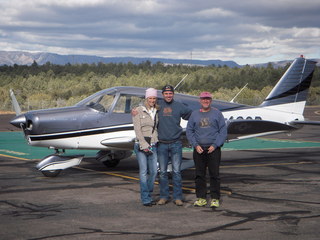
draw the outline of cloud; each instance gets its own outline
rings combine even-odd
[[[320,58],[319,28],[319,20],[320,2],[312,0],[299,1],[295,0],[280,0],[275,2],[263,0],[259,1],[249,0],[237,1],[223,0],[184,0],[70,0],[66,1],[58,0],[34,0],[24,1],[14,0],[8,1],[0,0],[2,11],[0,18],[0,47],[4,50],[14,50],[54,52],[61,54],[83,54],[105,56],[162,57],[175,58],[190,58],[192,52],[193,59],[211,59],[234,60],[241,64],[290,59],[294,58],[301,54],[311,57]]]

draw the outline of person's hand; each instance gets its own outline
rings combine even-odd
[[[131,111],[131,115],[134,116],[136,116],[138,113],[137,109],[135,108],[134,107]]]
[[[208,149],[208,154],[213,152],[215,150],[214,146],[210,146]]]
[[[196,145],[196,149],[197,153],[202,154],[203,152],[203,151],[202,147],[198,145],[197,147]]]

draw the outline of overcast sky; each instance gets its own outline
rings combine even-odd
[[[51,52],[65,55],[70,54],[77,54],[94,55],[106,57],[156,57],[167,58],[198,59],[206,60],[210,59],[233,60],[240,64],[264,63],[270,61],[291,60],[303,54],[308,58],[320,58],[320,0],[279,0],[275,1],[263,0],[114,0],[0,0],[0,50],[9,51]]]

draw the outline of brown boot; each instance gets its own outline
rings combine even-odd
[[[174,204],[178,206],[183,206],[183,202],[179,199],[178,199],[174,201]]]
[[[159,205],[165,205],[167,202],[167,200],[162,198],[156,203]]]

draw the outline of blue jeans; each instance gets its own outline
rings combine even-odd
[[[153,149],[153,154],[149,155],[146,154],[142,151],[140,151],[138,143],[135,143],[134,148],[139,165],[140,190],[141,198],[142,203],[144,204],[152,202],[152,194],[154,187],[154,183],[157,173],[157,149],[155,146]]]
[[[172,167],[173,194],[173,200],[183,200],[182,191],[181,165],[182,161],[182,141],[177,141],[172,143],[158,143],[158,159],[160,170],[160,178],[159,176],[160,184],[160,198],[168,200],[169,198],[169,185],[167,169],[168,169],[169,158],[171,159]]]

